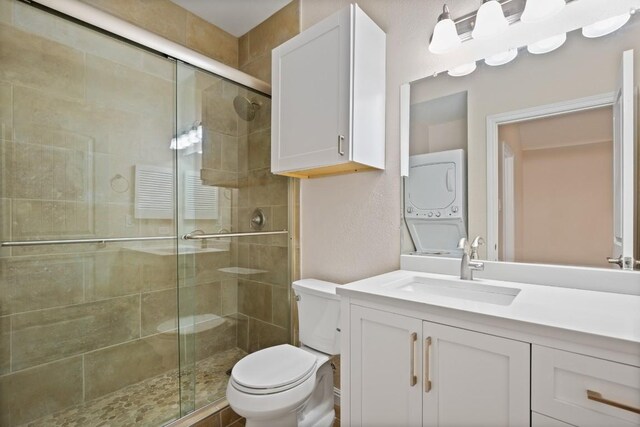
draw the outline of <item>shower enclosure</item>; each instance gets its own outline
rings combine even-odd
[[[229,370],[239,358],[260,348],[290,341],[290,180],[270,174],[270,97],[193,66],[15,0],[0,0],[0,381],[0,426],[39,425],[162,425],[224,398]]]

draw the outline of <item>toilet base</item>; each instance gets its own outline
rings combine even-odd
[[[297,409],[274,418],[252,418],[250,417],[246,419],[246,427],[332,427],[335,417],[333,391],[333,373],[330,362],[326,361],[316,372],[316,384],[313,391],[307,400],[301,405]]]

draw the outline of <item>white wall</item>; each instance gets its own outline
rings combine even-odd
[[[386,170],[382,172],[368,172],[302,181],[301,186],[301,277],[312,277],[344,283],[399,268],[401,223],[400,196],[401,190],[399,172],[399,89],[401,84],[444,70],[453,65],[505,50],[515,40],[522,39],[527,32],[526,26],[522,25],[510,27],[509,36],[496,41],[484,42],[470,41],[453,54],[441,56],[430,55],[427,49],[428,40],[444,2],[440,0],[359,0],[358,5],[387,33],[387,67]],[[551,36],[562,28],[578,28],[583,22],[592,22],[605,16],[611,16],[611,9],[628,10],[629,4],[640,6],[640,0],[581,0],[569,4],[567,13],[550,20],[536,33]],[[349,4],[350,0],[301,0],[301,30],[305,29]],[[449,3],[454,18],[476,10],[481,2],[477,0],[458,0]],[[572,13],[578,9],[584,9],[583,13]]]

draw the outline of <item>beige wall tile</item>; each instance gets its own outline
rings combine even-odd
[[[11,24],[12,20],[12,12],[14,1],[15,0],[0,0],[0,22],[7,23]]]
[[[254,352],[264,348],[286,343],[289,343],[289,335],[288,330],[253,318],[249,318],[249,353]]]
[[[253,275],[253,279],[262,282],[285,287],[290,285],[288,277],[288,248],[269,245],[259,245],[251,245],[249,257],[249,262],[252,267],[266,272]]]
[[[262,55],[266,53],[270,53],[272,48],[276,47],[300,32],[300,21],[299,17],[300,11],[300,5],[298,0],[294,0],[286,6],[281,9],[249,32],[249,55],[251,59]]]
[[[280,175],[273,175],[268,168],[254,170],[249,172],[249,206],[262,206],[285,205],[288,203],[288,178]]]
[[[221,152],[221,169],[226,171],[237,172],[238,170],[238,150],[239,138],[233,136],[223,135],[222,141]]]
[[[145,255],[142,262],[142,278],[144,289],[148,291],[166,289],[176,287],[177,267],[174,256],[165,256]]]
[[[102,57],[132,67],[140,69],[142,65],[143,56],[153,56],[148,53],[131,45],[64,19],[55,17],[48,13],[14,0],[15,5],[13,25],[24,31],[87,53]],[[170,63],[166,58],[165,62]]]
[[[238,88],[231,83],[226,81],[222,81],[213,85],[202,93],[203,110],[202,115],[203,127],[208,128],[217,132],[233,136],[238,136],[238,117],[233,106],[233,101],[238,92]]]
[[[266,54],[253,58],[252,60],[241,67],[241,71],[242,71],[252,76],[271,84],[272,77],[271,60],[271,54]]]
[[[247,133],[253,133],[260,130],[270,129],[271,125],[271,100],[265,97],[258,94],[253,94],[250,98],[256,102],[260,104],[260,108],[256,112],[254,120],[248,122],[248,128]]]
[[[0,319],[0,375],[3,375],[9,372],[10,368],[10,316],[2,316]]]
[[[12,107],[13,103],[12,94],[12,86],[9,84],[4,82],[0,82],[0,139],[5,140],[13,140],[13,118]],[[6,0],[0,0],[1,2]]]
[[[140,329],[139,320],[139,296],[130,296],[97,302],[14,315],[12,321],[13,340],[12,357],[12,370],[18,370],[62,358],[130,340],[139,336]]]
[[[239,280],[238,285],[238,311],[250,317],[257,318],[267,322],[271,322],[272,316],[272,299],[271,286],[253,281],[243,280]]]
[[[82,0],[83,2],[88,3],[96,7],[178,43],[185,45],[186,39],[186,35],[187,11],[168,0],[141,0],[137,1],[125,0]]]
[[[87,301],[92,301],[121,296],[129,295],[140,292],[144,287],[142,279],[142,257],[133,251],[113,251],[105,252],[98,250],[98,251],[85,257],[85,292]]]
[[[37,88],[47,92],[54,93],[64,97],[80,99],[84,98],[84,53],[60,44],[16,29],[0,23],[0,38],[3,42],[0,46],[0,62],[2,66],[0,70],[0,80]]]
[[[248,135],[248,168],[252,170],[270,167],[271,157],[271,132],[269,128],[264,130],[255,132]]]
[[[230,252],[214,252],[212,253],[199,253],[194,256],[193,257],[195,264],[195,279],[197,284],[205,284],[219,281],[229,277],[226,272],[225,274],[218,269],[231,266]]]
[[[94,234],[90,213],[91,208],[89,204],[61,201],[49,201],[18,199],[14,199],[12,205],[12,234],[15,239],[33,239],[64,236],[68,237]]]
[[[38,126],[40,130],[46,129],[50,131],[65,131],[84,135],[93,140],[93,150],[102,153],[108,153],[113,152],[124,145],[130,145],[128,141],[134,140],[139,141],[144,139],[140,118],[128,112],[93,108],[82,103],[55,97],[34,89],[19,87],[14,87],[13,95],[14,107],[14,131],[16,140],[20,141],[24,139],[33,138],[33,126]]]
[[[5,426],[20,425],[45,415],[82,402],[82,357],[74,357],[35,368],[0,377],[0,425]]]
[[[249,348],[248,336],[249,332],[248,328],[249,326],[249,319],[248,317],[238,313],[235,316],[237,323],[237,347],[247,352]]]
[[[83,258],[75,256],[24,258],[8,258],[0,259],[0,314],[16,313],[79,303],[83,301],[83,281],[84,273]]]
[[[171,290],[160,291],[142,294],[141,309],[141,327],[143,336],[158,334],[161,331],[158,326],[162,323],[170,321],[173,325],[172,329],[177,327],[177,310],[178,294],[176,289],[169,289]]]
[[[86,55],[86,101],[94,106],[111,108],[116,110],[133,112],[152,117],[163,118],[172,123],[175,105],[173,100],[174,96],[175,84],[171,82],[114,62],[91,55]],[[171,64],[167,63],[167,68]]]
[[[222,323],[218,320],[203,324],[204,327],[213,326],[197,333],[195,337],[196,360],[200,360],[209,357],[217,353],[236,347],[237,343],[237,319],[233,316],[227,316]]]
[[[237,313],[238,309],[238,279],[228,279],[221,282],[222,300],[222,315],[228,315]]]
[[[241,416],[236,413],[229,407],[227,407],[220,412],[221,422],[222,427],[227,427],[241,418]]]
[[[91,142],[84,138],[84,144],[76,144],[80,147],[69,149],[48,144],[56,139],[56,134],[42,140],[29,139],[35,143],[23,141],[19,143],[4,141],[3,157],[4,163],[3,177],[5,184],[5,196],[26,199],[66,200],[76,203],[89,200],[91,189],[89,185],[92,181],[92,163],[87,152],[87,144]]]
[[[96,398],[147,378],[161,374],[178,367],[177,340],[177,335],[166,335],[162,334],[149,337],[96,351],[85,356],[85,395],[87,400]]]
[[[235,68],[238,68],[238,39],[234,36],[219,28],[188,12],[187,14],[186,43],[188,47]]]
[[[285,287],[281,288],[277,287],[273,287],[272,292],[272,300],[273,314],[272,323],[278,326],[288,329],[290,322],[290,295],[289,297],[290,287]]]
[[[238,68],[242,68],[248,62],[249,58],[249,37],[248,33],[238,38]]]

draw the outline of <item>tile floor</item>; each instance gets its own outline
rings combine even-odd
[[[179,409],[178,385],[179,381],[178,370],[174,370],[126,387],[97,399],[46,416],[23,425],[30,427],[42,426],[79,427],[90,426],[94,427],[139,426],[161,426],[178,417]],[[235,348],[199,361],[196,366],[195,391],[196,408],[224,397],[228,378],[225,372],[247,353]],[[183,393],[187,393],[185,397],[194,392],[193,376],[183,375]]]

